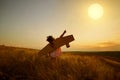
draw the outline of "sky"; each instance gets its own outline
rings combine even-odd
[[[46,37],[50,35],[54,36],[56,38],[60,36],[65,29],[68,32],[64,35],[68,35],[73,34],[75,41],[74,41],[70,43],[71,47],[70,48],[62,47],[62,50],[65,51],[103,51],[107,50],[114,51],[120,51],[120,15],[119,17],[120,11],[120,0],[0,0],[0,45],[4,45],[20,47],[31,48],[37,49],[41,49],[49,43],[46,41]],[[93,3],[97,3],[99,4],[103,7],[104,13],[102,17],[100,19],[96,20],[93,19],[88,16],[88,9],[90,5],[95,4]]]

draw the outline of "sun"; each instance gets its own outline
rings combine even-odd
[[[96,3],[91,5],[90,5],[88,9],[88,14],[90,18],[91,16],[91,18],[96,20],[97,19],[98,19],[102,17],[104,12],[103,8],[100,4]]]

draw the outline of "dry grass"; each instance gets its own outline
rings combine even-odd
[[[90,56],[86,55],[75,55],[67,53],[68,54],[63,54],[55,61],[51,60],[49,57],[43,56],[38,57],[36,53],[39,51],[37,50],[27,49],[23,49],[13,48],[3,47],[5,48],[0,48],[0,80],[4,78],[2,77],[7,78],[3,80],[120,80],[120,72],[118,71],[116,71],[115,67],[114,67],[102,60],[101,59],[99,56],[93,56],[95,55]]]

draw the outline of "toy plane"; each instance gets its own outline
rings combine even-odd
[[[56,50],[56,49],[61,47],[65,45],[66,45],[67,48],[70,47],[69,43],[73,41],[74,41],[74,39],[73,35],[64,36],[63,38],[63,35],[67,32],[63,32],[63,33],[60,37],[55,39],[53,42],[53,44],[49,43],[41,50],[39,51],[38,55],[51,53],[52,52]]]

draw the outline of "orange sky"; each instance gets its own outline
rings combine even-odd
[[[1,0],[0,3],[1,14],[0,15],[0,44],[3,44],[13,46],[25,47],[32,48],[41,49],[49,42],[46,42],[46,37],[49,35],[53,35],[56,39],[66,28],[67,32],[65,35],[73,34],[75,38],[75,41],[71,43],[71,48],[67,49],[64,47],[62,47],[63,50],[86,50],[101,50],[120,50],[120,15],[119,17],[120,12],[119,7],[120,9],[120,0],[109,0],[109,2],[104,0],[33,0],[35,1],[27,0],[18,0],[20,1],[14,0]],[[103,8],[104,12],[103,16],[99,19],[95,20],[91,18],[88,15],[88,9],[90,5],[96,3],[100,4]]]

